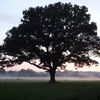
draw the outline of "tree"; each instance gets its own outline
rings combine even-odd
[[[84,6],[73,5],[70,3],[65,3],[58,2],[58,3],[47,5],[49,6],[42,7],[30,8],[27,10],[23,11],[23,18],[21,19],[21,23],[18,27],[14,27],[6,33],[7,37],[5,38],[4,43],[3,45],[5,58],[9,55],[9,59],[5,62],[1,63],[1,65],[5,65],[6,67],[10,62],[10,65],[20,64],[25,61],[37,67],[45,70],[49,72],[50,74],[50,82],[55,82],[55,74],[58,67],[62,68],[64,67],[64,63],[68,62],[71,63],[75,63],[75,66],[80,67],[86,65],[88,66],[92,64],[96,64],[99,63],[90,58],[90,52],[97,54],[99,54],[100,46],[99,48],[100,41],[99,37],[97,35],[97,27],[95,22],[90,22],[90,14],[88,14],[88,9]],[[35,60],[37,60],[41,63],[36,64]]]

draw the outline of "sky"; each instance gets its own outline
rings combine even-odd
[[[24,10],[30,8],[28,7],[44,6],[52,3],[59,2],[59,1],[65,3],[65,2],[67,3],[71,2],[73,4],[77,4],[81,6],[85,5],[88,9],[89,11],[87,12],[91,14],[91,21],[93,21],[97,23],[98,29],[98,35],[100,35],[100,0],[0,0],[0,44],[2,44],[5,37],[6,35],[4,34],[14,26],[18,26],[20,23],[21,18],[23,17],[22,12]]]
[[[100,0],[0,0],[0,45],[2,44],[5,37],[7,36],[4,34],[14,26],[18,26],[20,23],[21,18],[23,17],[22,12],[24,10],[30,8],[28,7],[44,6],[52,3],[59,2],[59,1],[65,3],[65,2],[67,3],[71,2],[72,4],[76,4],[81,6],[85,5],[88,9],[88,13],[91,14],[91,21],[93,21],[97,23],[98,29],[98,34],[100,37]]]

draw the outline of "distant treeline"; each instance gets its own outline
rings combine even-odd
[[[13,77],[17,76],[21,77],[19,76],[30,77],[36,77],[41,76],[45,77],[49,76],[49,73],[47,72],[37,72],[30,69],[25,70],[23,69],[19,71],[5,71],[4,69],[0,69],[0,76],[13,76],[11,77],[15,76]],[[92,72],[88,71],[90,72],[75,71],[66,71],[66,70],[62,72],[58,71],[56,72],[56,76],[65,76],[63,77],[67,76],[66,77],[70,76],[74,76],[85,77],[100,77],[100,72]]]

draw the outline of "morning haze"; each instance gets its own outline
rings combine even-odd
[[[60,2],[57,0],[1,0],[0,3],[0,62],[0,100],[100,100],[100,69],[99,65],[100,61],[100,36],[99,38],[100,32],[100,12],[99,14],[100,5],[99,7],[100,1],[98,0],[61,0]]]

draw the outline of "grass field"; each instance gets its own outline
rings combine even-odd
[[[16,82],[8,81],[1,81],[0,84],[0,100],[100,100],[100,82],[96,82],[95,80],[95,82],[89,81],[90,82],[84,81],[85,82],[79,81],[73,81],[59,82],[55,84],[51,84],[46,82],[36,82],[28,81],[30,82],[20,81],[14,81]]]

